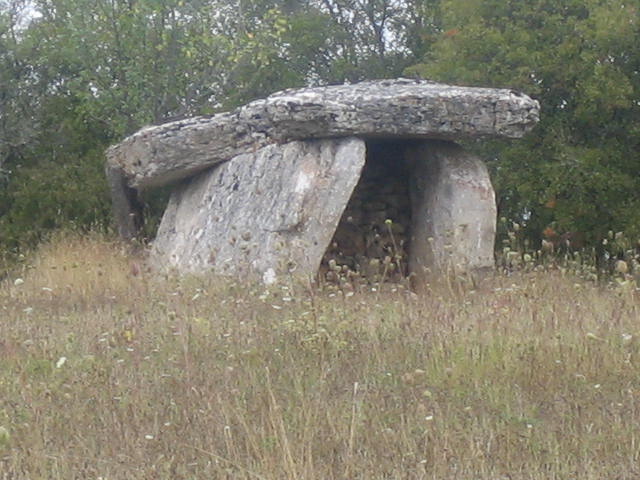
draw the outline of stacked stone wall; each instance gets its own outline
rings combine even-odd
[[[347,281],[363,282],[398,281],[407,275],[408,258],[407,254],[410,235],[411,209],[409,186],[409,170],[405,155],[406,143],[395,142],[369,141],[367,145],[367,158],[359,181],[342,216],[339,224],[323,259],[321,273],[323,280],[332,282]]]

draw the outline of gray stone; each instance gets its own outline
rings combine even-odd
[[[110,190],[112,201],[112,211],[119,236],[123,239],[128,241],[132,241],[136,239],[143,224],[143,204],[138,198],[138,193],[136,189],[132,188],[128,185],[127,180],[121,169],[110,164],[106,164],[105,173]]]
[[[318,140],[267,146],[254,152],[242,154],[181,184],[173,193],[161,223],[151,254],[152,263],[163,268],[174,268],[182,272],[211,272],[249,280],[261,279],[266,283],[273,283],[288,275],[308,279],[314,277],[345,207],[358,180],[365,161],[365,142],[355,138]]]
[[[272,283],[289,276],[306,279],[314,278],[320,268],[321,277],[340,282],[398,280],[410,272],[419,284],[445,272],[473,271],[493,268],[493,247],[496,224],[496,203],[486,167],[478,158],[466,152],[452,141],[486,136],[521,137],[538,122],[539,104],[525,95],[508,90],[449,86],[426,81],[401,79],[365,82],[358,84],[283,91],[230,112],[207,117],[198,117],[143,129],[107,151],[107,175],[112,191],[114,211],[121,237],[135,238],[141,222],[138,189],[177,182],[152,249],[151,260],[157,267],[197,273],[206,272]]]
[[[254,151],[271,143],[283,143],[294,140],[355,136],[371,138],[457,139],[488,136],[521,137],[537,123],[539,114],[539,104],[527,96],[510,90],[451,86],[420,80],[399,79],[365,82],[353,85],[343,85],[283,91],[230,112],[208,117],[199,117],[145,128],[107,151],[108,163],[122,171],[131,187],[140,188],[163,185],[190,176],[199,171],[247,152]]]
[[[450,142],[429,141],[407,148],[406,154],[413,172],[411,176],[412,218],[409,263],[410,272],[421,282],[436,274],[487,269],[494,268],[494,241],[496,229],[496,209],[495,196],[486,167],[479,158],[465,151],[459,146]]]

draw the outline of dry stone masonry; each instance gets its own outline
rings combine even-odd
[[[284,91],[246,105],[236,111],[145,128],[107,151],[107,171],[118,229],[124,238],[134,238],[141,222],[135,194],[138,190],[172,183],[176,184],[153,245],[151,259],[156,267],[196,273],[209,272],[272,283],[287,277],[314,278],[318,272],[329,281],[351,276],[376,281],[411,275],[420,280],[441,272],[492,268],[496,215],[494,194],[486,168],[481,160],[453,142],[462,139],[493,136],[520,138],[536,124],[539,114],[539,103],[522,94],[508,90],[451,86],[425,81],[401,79]]]
[[[367,143],[366,161],[359,181],[347,205],[322,262],[324,279],[335,282],[355,274],[359,277],[371,282],[384,279],[399,280],[408,274],[408,260],[409,233],[411,229],[411,203],[409,186],[410,174],[409,166],[404,156],[404,142],[386,142],[373,140]]]

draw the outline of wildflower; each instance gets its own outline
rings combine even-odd
[[[273,284],[276,282],[277,278],[276,274],[273,268],[269,268],[264,272],[263,277],[263,283],[267,285]]]
[[[553,252],[554,248],[554,246],[553,242],[543,239],[541,245],[541,250],[545,252]]]
[[[616,272],[624,274],[628,272],[628,267],[627,263],[623,260],[618,260],[615,264],[615,268]]]
[[[507,253],[507,258],[510,262],[511,261],[517,262],[519,259],[519,252],[515,251],[511,251]]]

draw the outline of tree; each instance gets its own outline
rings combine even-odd
[[[29,142],[36,130],[33,117],[31,113],[36,106],[37,95],[34,95],[33,69],[26,59],[30,45],[21,42],[21,25],[24,21],[24,3],[18,0],[5,0],[0,3],[0,173],[0,185],[7,182],[9,172],[1,169],[9,159],[19,157],[21,151]]]
[[[521,223],[526,220],[528,236],[539,241],[544,228],[550,225],[559,230],[584,232],[592,245],[600,245],[609,230],[640,234],[640,158],[637,153],[640,149],[640,32],[637,1],[517,0],[448,0],[443,2],[444,31],[423,63],[411,67],[407,72],[448,82],[511,88],[521,90],[539,99],[542,107],[540,125],[525,140],[516,142],[485,142],[482,147],[491,167],[498,193],[501,214]]]

